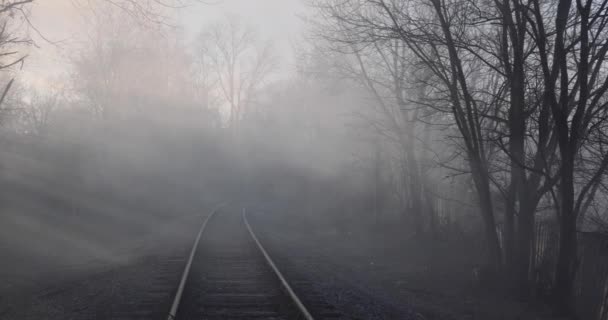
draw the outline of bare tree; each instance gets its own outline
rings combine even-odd
[[[324,37],[345,46],[367,48],[394,40],[401,41],[409,53],[410,76],[430,88],[424,98],[416,102],[446,113],[458,130],[461,145],[476,188],[489,247],[488,263],[498,270],[504,265],[508,273],[515,277],[524,296],[530,292],[534,230],[537,209],[541,201],[549,202],[548,193],[554,200],[560,229],[556,284],[557,302],[560,307],[569,305],[576,268],[577,244],[576,238],[577,222],[592,204],[601,187],[608,163],[605,129],[608,83],[606,64],[608,45],[606,28],[608,1],[577,1],[563,0],[554,2],[526,1],[422,0],[392,0],[340,1],[311,1],[319,13]],[[497,190],[503,195],[505,202],[503,249],[498,238],[496,204],[493,195]],[[419,69],[433,75],[425,80],[419,76]],[[503,251],[506,263],[502,262]]]
[[[46,41],[50,41],[44,35],[29,19],[30,7],[38,1],[35,0],[0,0],[0,72],[6,72],[23,65],[27,55],[22,52],[23,47],[31,46],[33,41],[27,31],[31,29],[34,31]],[[169,24],[170,20],[170,15],[167,10],[172,9],[184,8],[195,3],[204,3],[204,1],[198,0],[104,0],[104,2],[121,10],[134,19],[140,22],[159,25]],[[0,94],[0,105],[2,104],[14,82],[14,77],[10,77]],[[88,6],[92,2],[81,0],[74,0],[73,3],[78,6]]]
[[[316,1],[315,5],[325,19],[329,20],[330,24],[324,26],[329,37],[334,37],[334,41],[367,45],[391,39],[398,39],[421,63],[434,76],[425,83],[431,87],[430,93],[436,96],[435,101],[448,104],[443,108],[452,115],[458,128],[477,192],[489,248],[488,253],[488,265],[495,270],[499,270],[501,263],[501,252],[497,230],[491,188],[490,166],[488,156],[487,143],[484,137],[484,126],[483,107],[475,96],[473,78],[475,65],[465,64],[461,57],[462,51],[457,46],[450,23],[458,23],[457,19],[446,20],[440,4],[435,2],[379,1]],[[348,38],[340,37],[338,30],[349,28]]]
[[[40,92],[33,89],[28,89],[28,99],[20,99],[20,109],[18,113],[20,116],[20,125],[24,127],[21,129],[25,132],[41,135],[50,127],[52,114],[58,109],[62,102],[65,102],[65,92],[61,89],[56,89],[48,90],[45,92]]]
[[[89,17],[87,25],[82,27],[87,31],[86,40],[83,47],[75,51],[72,58],[74,85],[79,96],[84,99],[94,113],[103,118],[141,113],[156,108],[166,108],[170,106],[194,105],[195,87],[192,71],[192,63],[178,40],[179,36],[173,28],[151,29],[125,17],[126,13],[110,6],[97,8]]]
[[[35,0],[2,0],[0,3],[0,72],[4,74],[11,74],[11,71],[18,67],[22,66],[27,56],[22,49],[31,45],[32,41],[27,33],[28,17],[28,7]],[[14,81],[14,76],[10,75],[8,80],[0,94],[0,106],[5,99]]]
[[[583,151],[591,144],[603,146],[605,137],[604,131],[607,108],[606,93],[608,89],[608,77],[606,71],[606,61],[608,49],[607,27],[608,17],[608,1],[577,0],[575,4],[569,0],[561,0],[556,3],[546,4],[536,0],[531,2],[527,17],[531,25],[529,31],[535,42],[542,72],[544,103],[549,106],[554,120],[559,150],[559,183],[558,216],[560,228],[559,251],[556,280],[557,305],[570,310],[577,256],[577,219],[588,202],[594,195],[597,184],[601,182],[608,166],[608,154],[603,147],[596,149],[594,164],[586,163],[588,173],[583,181],[576,182],[578,157],[586,158]]]
[[[238,19],[232,17],[203,28],[199,36],[199,53],[203,56],[198,58],[208,61],[216,83],[225,103],[229,110],[229,118],[228,122],[231,127],[235,127],[244,114],[253,103],[257,92],[268,78],[275,67],[276,63],[271,51],[270,43],[259,41],[255,30],[241,23]]]
[[[332,48],[325,48],[338,53],[336,68],[325,71],[340,74],[345,78],[360,84],[368,92],[372,99],[372,115],[359,115],[368,122],[381,139],[383,138],[396,145],[399,151],[397,157],[400,162],[399,166],[403,172],[400,174],[403,197],[406,204],[402,211],[410,218],[416,234],[423,235],[429,228],[434,230],[434,223],[433,197],[428,193],[429,179],[425,174],[422,163],[427,163],[432,159],[421,159],[423,149],[427,148],[430,129],[426,127],[427,123],[420,124],[418,120],[421,109],[411,103],[408,96],[423,94],[424,86],[417,88],[412,88],[406,77],[410,70],[404,45],[398,40],[379,42],[364,48],[354,43],[343,49],[339,45]],[[344,29],[344,37],[348,36],[348,30]],[[419,138],[420,131],[424,132],[421,136],[428,139]],[[332,46],[331,40],[326,44]]]

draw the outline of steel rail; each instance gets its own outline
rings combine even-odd
[[[314,320],[311,314],[298,297],[293,290],[275,264],[253,231],[248,221],[245,208],[243,208],[242,216],[245,224],[252,238],[256,244],[258,248],[262,253],[267,263],[271,268],[280,281],[282,286],[287,292],[290,297],[295,304],[302,315],[306,320]]]
[[[191,267],[197,249],[203,232],[209,220],[213,217],[220,207],[225,204],[218,204],[212,211],[205,219],[200,228],[191,250],[189,256],[189,258],[185,267],[175,296],[170,310],[168,315],[167,320],[174,320],[176,316],[186,283]]]

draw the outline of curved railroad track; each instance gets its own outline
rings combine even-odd
[[[200,229],[193,245],[168,316],[167,320],[204,319],[342,319],[339,314],[319,300],[319,294],[307,291],[300,292],[296,294],[273,260],[258,239],[249,223],[244,208],[242,213],[236,210],[222,209],[216,210],[206,218]],[[316,301],[313,310],[326,310],[314,318],[302,301]],[[306,299],[301,300],[298,294],[305,295]]]

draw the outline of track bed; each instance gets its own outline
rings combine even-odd
[[[176,318],[180,320],[187,319],[298,319],[298,312],[291,300],[284,292],[278,279],[266,262],[263,256],[249,234],[239,212],[226,210],[216,214],[208,223],[202,235]]]

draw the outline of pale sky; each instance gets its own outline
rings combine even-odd
[[[299,41],[303,25],[297,15],[304,13],[305,7],[301,0],[215,0],[213,4],[197,4],[178,12],[176,24],[183,26],[187,36],[192,37],[199,32],[202,26],[222,18],[228,15],[235,15],[242,18],[248,23],[257,28],[262,38],[271,40],[275,47],[276,52],[281,58],[284,70],[290,69],[293,59],[292,45]],[[60,53],[69,49],[70,45],[77,41],[82,18],[72,0],[36,0],[32,10],[31,19],[35,26],[46,39],[60,42],[55,45],[50,44],[31,31],[39,48],[33,48],[24,68],[24,78],[35,85],[45,86],[59,78],[66,71],[64,54]],[[87,0],[94,3],[101,0]]]

